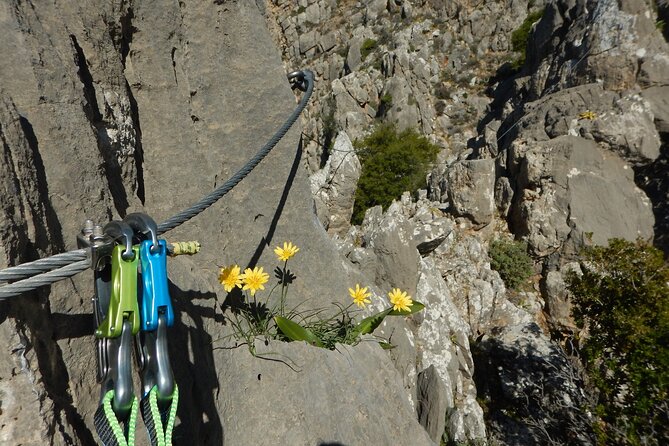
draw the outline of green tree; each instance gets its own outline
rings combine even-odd
[[[405,191],[415,191],[425,186],[427,172],[440,149],[426,138],[410,128],[398,134],[394,125],[388,124],[381,124],[371,134],[362,140],[355,140],[356,152],[361,160],[362,170],[355,196],[355,201],[352,219],[352,224],[360,224],[367,209],[377,205],[381,205],[386,208]]]
[[[608,247],[590,247],[583,252],[582,275],[572,274],[569,279],[569,288],[573,296],[573,313],[578,325],[587,329],[588,334],[583,341],[582,352],[586,368],[598,392],[598,415],[601,421],[597,426],[600,445],[650,445],[669,444],[669,268],[665,262],[662,252],[641,241],[634,243],[619,239],[610,239]]]

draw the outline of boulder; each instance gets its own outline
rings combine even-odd
[[[434,366],[430,366],[418,374],[417,395],[418,404],[417,411],[419,421],[434,442],[440,442],[444,434],[445,424],[445,419],[444,414],[448,411],[447,400],[447,391]]]
[[[646,162],[653,161],[659,156],[661,142],[655,126],[653,113],[651,109],[651,105],[638,94],[635,93],[623,96],[614,102],[613,109],[604,113],[592,121],[591,132],[597,142],[619,153],[625,158],[635,161]]]
[[[336,137],[332,151],[323,169],[311,176],[311,188],[316,204],[317,215],[329,233],[343,235],[348,231],[352,214],[357,184],[361,171],[361,165],[350,140],[345,132],[340,132]]]
[[[631,167],[617,157],[603,150],[593,141],[571,136],[564,136],[529,146],[518,143],[513,146],[511,157],[520,168],[516,182],[516,199],[512,212],[512,221],[519,235],[526,237],[535,255],[544,256],[562,249],[568,240],[572,249],[578,249],[588,237],[596,244],[606,244],[609,238],[618,237],[634,240],[638,237],[647,238],[652,237],[654,220],[650,203],[643,193],[634,185],[634,173]]]
[[[411,295],[415,295],[416,286],[418,278],[419,253],[411,242],[412,229],[407,219],[402,215],[400,202],[395,201],[388,209],[376,225],[368,225],[367,232],[364,237],[368,241],[367,245],[375,254],[378,261],[376,273],[376,285],[392,288],[400,288]]]
[[[452,301],[449,289],[432,258],[421,259],[420,274],[416,299],[427,306],[421,316],[422,320],[418,327],[417,340],[421,353],[421,363],[424,368],[418,379],[418,403],[419,419],[433,440],[437,441],[445,433],[444,437],[456,442],[477,441],[486,438],[486,430],[482,421],[483,413],[476,399],[476,388],[473,382],[473,362],[469,346],[469,327]],[[427,398],[421,398],[421,390],[425,394]]]
[[[650,104],[650,108],[654,117],[655,126],[658,132],[666,134],[669,133],[669,86],[661,86],[659,87],[651,87],[646,89],[641,92],[641,96]]]
[[[350,41],[346,58],[346,68],[349,73],[355,71],[362,62],[361,51],[361,47],[364,40],[360,37],[356,37]]]
[[[483,160],[467,160],[456,163],[450,167],[447,173],[449,203],[452,211],[455,215],[469,217],[476,225],[486,225],[492,221],[495,209],[495,162],[491,159]]]
[[[476,370],[475,377],[480,400],[487,406],[489,435],[504,444],[518,446],[530,444],[544,444],[557,441],[567,444],[596,445],[593,423],[594,398],[584,391],[583,376],[559,347],[555,346],[536,324],[531,323],[526,325],[501,327],[493,336],[485,334],[477,344],[474,357]]]

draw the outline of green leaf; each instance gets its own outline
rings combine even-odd
[[[355,327],[354,331],[361,335],[372,333],[381,323],[384,319],[391,311],[391,309],[387,309],[382,312],[375,314],[364,319]]]
[[[274,319],[281,332],[290,339],[296,341],[305,341],[314,346],[323,347],[322,341],[309,330],[290,320],[280,316],[275,316]]]
[[[379,342],[379,344],[384,350],[388,350],[396,348],[397,346],[392,344],[388,342]]]
[[[388,315],[393,316],[406,316],[411,314],[416,313],[424,309],[425,305],[417,301],[413,301],[412,305],[411,305],[409,310],[407,311],[396,310],[390,309]]]

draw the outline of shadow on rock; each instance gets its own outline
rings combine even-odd
[[[521,327],[508,327],[491,336],[486,335],[472,347],[475,369],[474,378],[490,434],[508,445],[551,444],[568,444],[595,445],[595,438],[591,420],[586,410],[594,410],[594,401],[585,388],[582,369],[558,347],[549,342],[536,324],[532,323]]]
[[[248,264],[248,266],[252,268],[256,265],[262,254],[265,248],[269,246],[272,241],[279,220],[281,216],[300,164],[302,152],[302,138],[300,138],[292,165],[278,204],[268,229],[266,235],[262,237],[257,247]]]
[[[223,323],[223,316],[215,311],[214,307],[197,306],[193,301],[207,299],[215,299],[217,294],[182,290],[170,282],[170,291],[175,311],[175,322],[169,336],[169,351],[175,379],[179,387],[179,398],[178,417],[180,421],[174,428],[174,444],[224,445],[224,430],[217,410],[215,398],[220,389],[213,354],[212,338],[205,328],[204,319],[213,319],[217,322]]]

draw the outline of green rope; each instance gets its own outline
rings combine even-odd
[[[142,402],[142,413],[149,435],[152,446],[172,446],[172,434],[176,416],[179,394],[177,385],[175,385],[168,413],[163,416],[158,405],[157,392],[157,386],[154,386]]]
[[[112,402],[114,395],[114,391],[110,390],[103,396],[102,406],[106,420],[112,432],[115,439],[119,446],[134,446],[135,440],[134,435],[136,426],[138,401],[136,397],[133,397],[133,399],[130,411],[130,415],[125,431],[121,426],[113,410],[111,402]],[[128,437],[126,440],[126,432]]]

